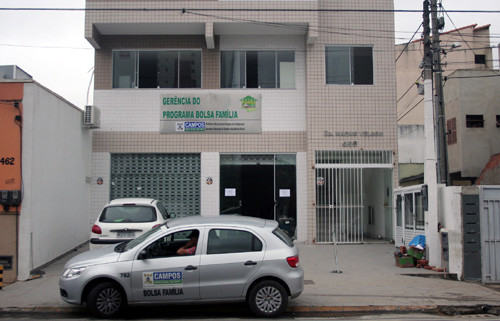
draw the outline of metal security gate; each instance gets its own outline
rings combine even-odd
[[[316,188],[317,226],[317,242],[333,242],[335,236],[337,242],[342,243],[359,243],[363,241],[363,213],[364,209],[363,196],[363,170],[358,168],[356,169],[316,169],[316,176],[317,181]]]
[[[367,213],[366,194],[370,192],[369,187],[365,185],[365,170],[370,169],[389,169],[393,168],[392,157],[392,151],[316,151],[315,156],[316,166],[316,243],[331,243],[335,241],[342,243],[363,243],[365,221],[364,218]]]
[[[489,187],[481,187],[481,240],[482,262],[482,279],[484,283],[500,283],[500,186],[491,186]]]
[[[111,186],[110,195],[111,199],[129,197],[141,197],[158,199],[163,202],[169,213],[173,213],[179,216],[200,215],[200,154],[156,154],[111,154]]]

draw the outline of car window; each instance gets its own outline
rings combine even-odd
[[[160,212],[164,220],[168,219],[168,213],[166,209],[161,202],[158,201],[157,204],[158,209]]]
[[[290,247],[293,247],[294,245],[293,240],[288,236],[286,232],[285,232],[279,228],[276,228],[273,232],[274,236],[275,235],[282,241],[287,245]]]
[[[168,257],[177,256],[177,251],[182,247],[186,245],[190,240],[190,235],[192,235],[194,231],[200,231],[189,229],[191,230],[186,230],[169,234],[160,238],[149,245],[145,249],[145,258],[151,259]]]
[[[130,205],[121,205],[119,206],[109,206],[104,209],[100,217],[99,222],[110,223],[135,223],[152,222],[156,221],[156,214],[154,208],[150,206]]]
[[[256,236],[249,232],[240,230],[228,229],[213,229],[209,231],[207,250],[207,254],[213,254],[236,253],[246,252],[261,251],[263,247],[262,243]]]

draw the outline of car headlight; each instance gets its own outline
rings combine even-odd
[[[79,276],[85,271],[85,267],[80,267],[82,268],[69,268],[65,270],[62,276],[65,278],[74,278]]]

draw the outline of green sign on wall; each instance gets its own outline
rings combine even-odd
[[[161,95],[160,122],[160,133],[253,133],[261,133],[261,113],[262,99],[260,94],[216,94],[211,93],[207,94]]]

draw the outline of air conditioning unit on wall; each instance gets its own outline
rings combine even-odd
[[[100,109],[93,105],[86,105],[85,108],[83,116],[83,126],[89,128],[99,128],[100,126]]]

